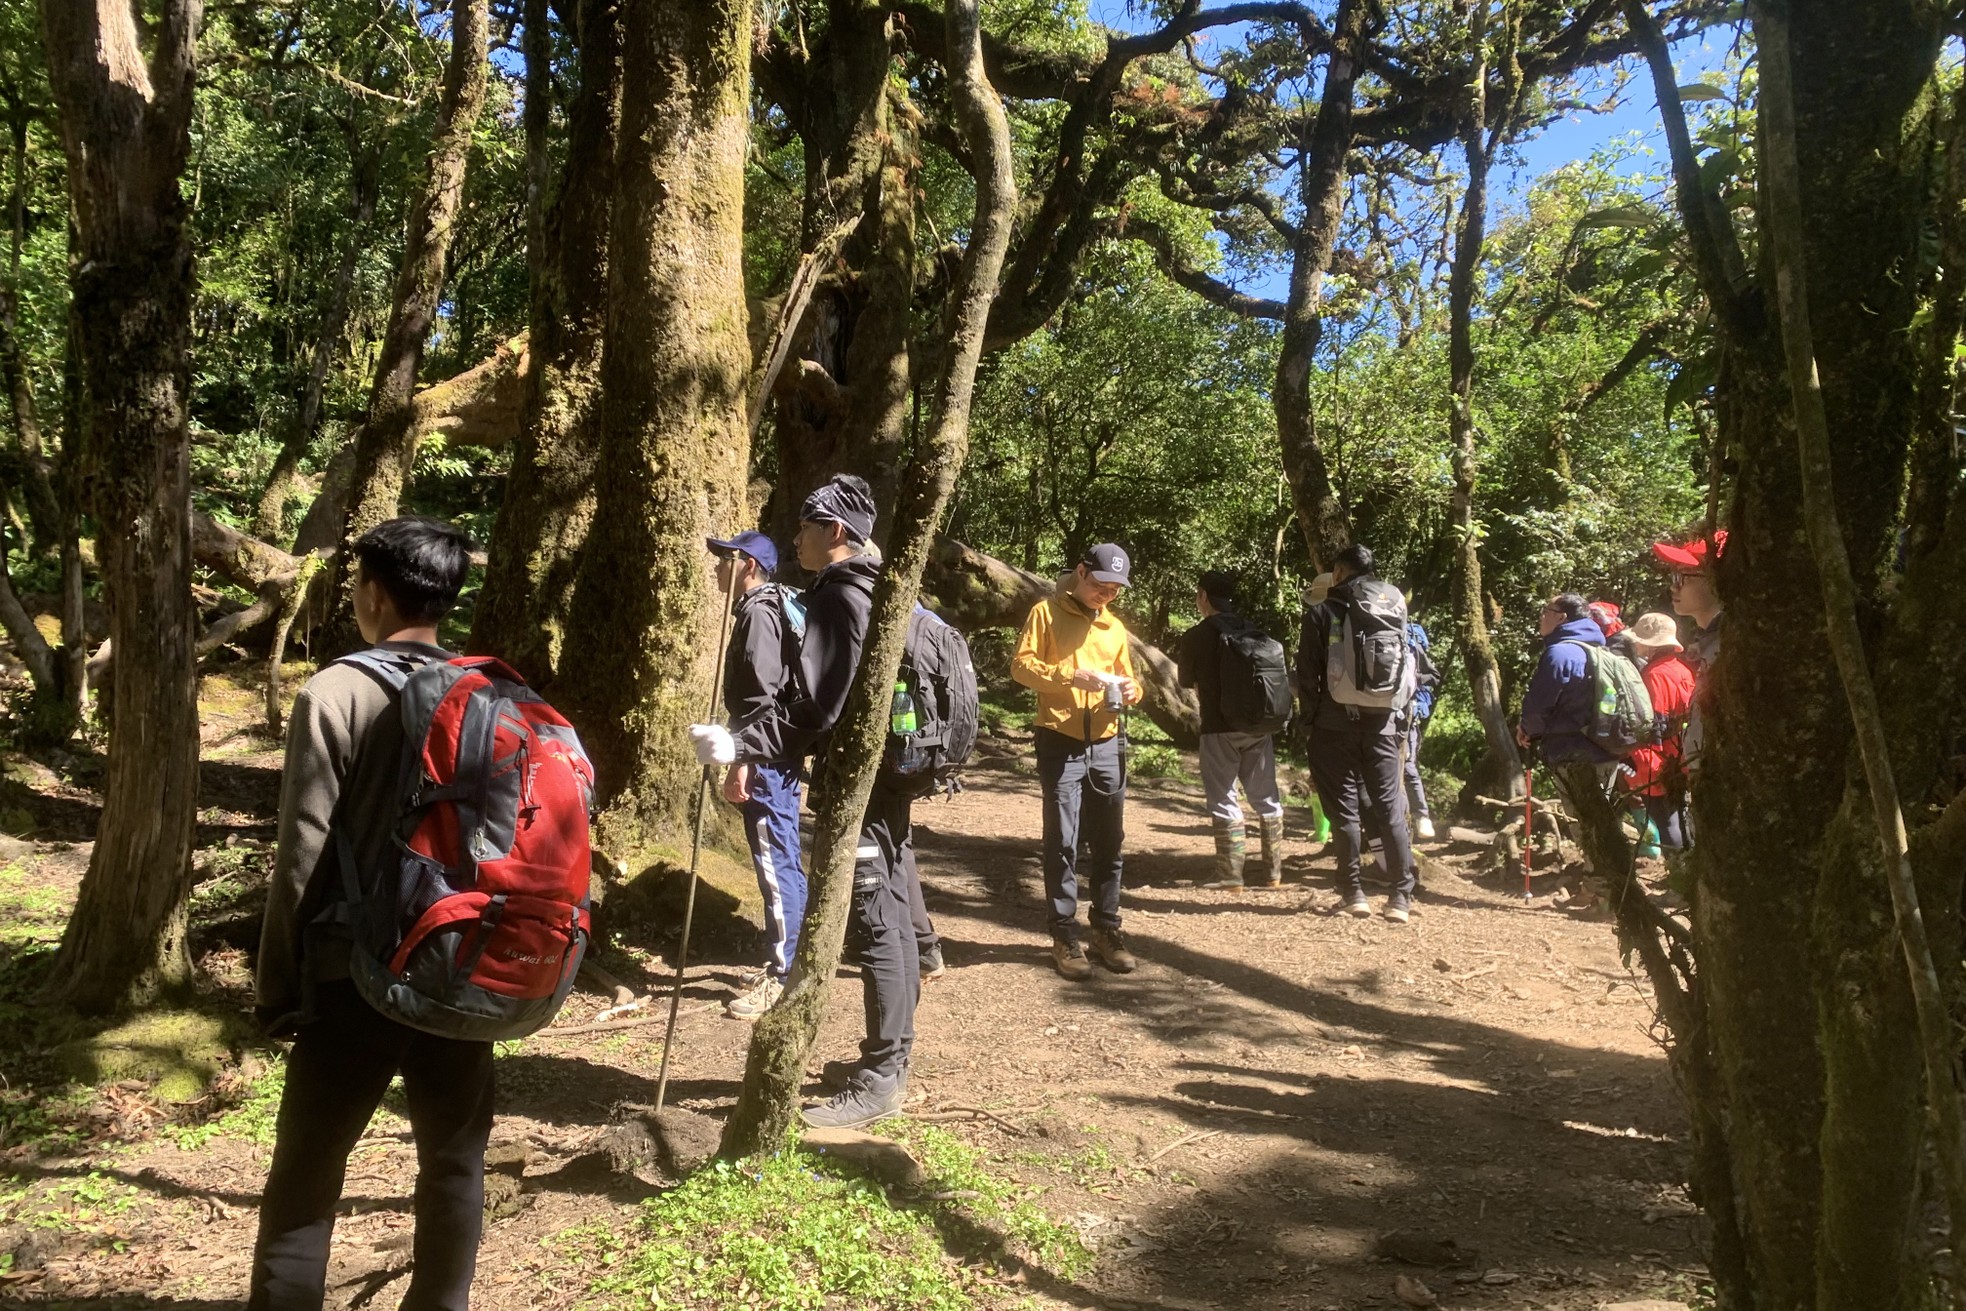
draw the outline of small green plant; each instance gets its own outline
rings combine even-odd
[[[195,1124],[168,1126],[163,1131],[181,1149],[189,1151],[201,1149],[215,1137],[232,1137],[263,1147],[271,1146],[274,1140],[279,1105],[284,1089],[285,1062],[277,1060],[269,1063],[265,1071],[249,1085],[242,1099],[221,1114]]]
[[[1142,779],[1183,779],[1188,777],[1180,751],[1171,745],[1146,744],[1134,743],[1128,763],[1129,774]]]

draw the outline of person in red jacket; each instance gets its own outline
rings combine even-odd
[[[1683,734],[1694,700],[1696,676],[1684,659],[1673,618],[1661,613],[1646,613],[1630,628],[1633,648],[1642,665],[1642,676],[1653,706],[1657,739],[1636,749],[1626,760],[1633,773],[1629,784],[1632,794],[1641,800],[1662,848],[1677,849],[1687,846],[1686,779],[1682,756]]]

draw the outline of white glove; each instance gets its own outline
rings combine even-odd
[[[712,724],[699,724],[690,726],[689,732],[698,762],[704,766],[726,766],[735,762],[735,746],[732,737],[723,726]]]

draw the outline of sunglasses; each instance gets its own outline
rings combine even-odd
[[[1707,575],[1702,571],[1673,571],[1669,576],[1670,585],[1675,588],[1682,586],[1685,582],[1691,579],[1704,579]]]

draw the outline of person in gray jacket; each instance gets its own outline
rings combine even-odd
[[[359,869],[385,859],[399,820],[398,772],[405,745],[396,693],[353,663],[334,663],[319,671],[301,690],[290,716],[275,858],[256,969],[256,1013],[272,1036],[293,1038],[251,1268],[249,1311],[319,1311],[323,1304],[329,1247],[348,1157],[394,1077],[401,1073],[418,1158],[411,1282],[401,1305],[414,1311],[466,1311],[482,1224],[484,1153],[493,1122],[493,1044],[430,1036],[387,1019],[361,998],[349,976],[349,941],[331,913],[341,895],[333,835],[346,835]],[[470,541],[460,529],[434,520],[406,516],[379,525],[354,542],[354,610],[363,640],[406,659],[430,662],[452,658],[438,643],[437,625],[454,604],[469,567]]]

